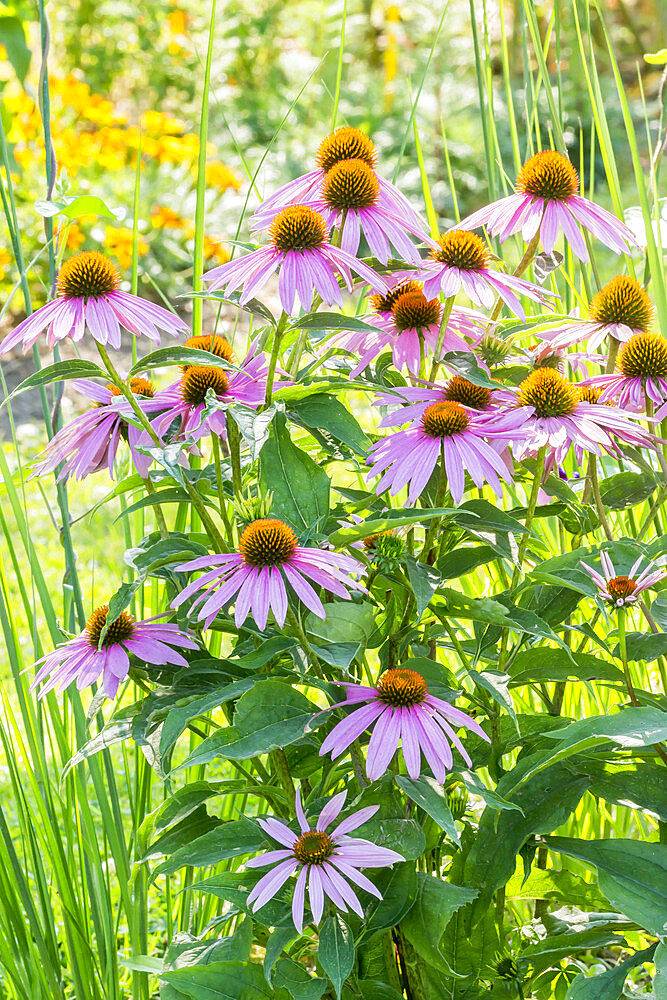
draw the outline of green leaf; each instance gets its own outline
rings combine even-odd
[[[579,769],[587,771],[591,777],[590,791],[594,795],[614,803],[645,812],[653,813],[664,822],[667,822],[667,785],[664,766],[645,761],[637,764],[631,764],[610,768],[592,760],[579,765]]]
[[[504,809],[517,811],[523,815],[523,809],[515,803],[509,801],[502,796],[498,794],[497,790],[490,789],[484,785],[478,775],[472,771],[463,771],[456,774],[463,782],[468,791],[482,798],[486,805],[494,809]]]
[[[290,413],[294,415],[296,422],[307,428],[330,434],[333,438],[345,444],[358,454],[365,455],[371,443],[356,419],[343,404],[340,400],[323,393],[316,393],[290,405]]]
[[[24,379],[9,395],[8,400],[30,389],[56,382],[84,378],[104,378],[108,380],[108,373],[95,363],[84,359],[73,359],[48,365]]]
[[[257,683],[237,701],[233,726],[215,733],[197,746],[180,767],[190,767],[208,762],[218,757],[241,760],[250,758],[293,743],[304,735],[307,726],[318,712],[318,707],[299,692],[285,683],[270,678]]]
[[[319,649],[321,643],[338,645],[343,644],[348,645],[352,653],[347,665],[361,652],[366,649],[376,627],[373,607],[365,601],[360,603],[342,602],[326,605],[327,618],[323,620],[310,612],[306,619],[306,630],[309,636],[314,638]]]
[[[639,965],[651,960],[656,949],[655,944],[648,948],[636,953],[606,972],[593,976],[579,974],[573,980],[568,989],[565,1000],[620,1000],[623,994],[625,982],[630,971]]]
[[[624,839],[584,841],[572,838],[556,837],[545,837],[549,848],[582,861],[585,865],[598,869],[598,886],[614,907],[630,919],[656,936],[664,936],[667,929],[667,844],[649,843]]]
[[[454,974],[440,947],[440,942],[449,921],[455,912],[477,896],[476,890],[456,885],[419,871],[417,875],[418,887],[417,899],[407,915],[401,922],[401,931],[415,949],[422,960],[444,973],[450,975]]]
[[[417,615],[419,619],[430,603],[441,582],[440,574],[430,566],[409,555],[406,558],[406,567],[417,605]]]
[[[155,869],[153,879],[161,874],[172,874],[183,867],[204,867],[216,864],[223,860],[245,854],[257,852],[266,841],[266,836],[258,825],[245,817],[225,822],[180,848],[169,858]]]
[[[354,967],[355,950],[352,932],[339,913],[335,913],[324,922],[319,934],[318,960],[333,986],[338,1000],[340,1000],[343,985]]]
[[[161,978],[173,986],[183,995],[191,1000],[271,1000],[274,992],[265,981],[261,966],[248,962],[215,962],[207,966],[196,966],[174,970],[162,974]]]
[[[349,545],[353,542],[361,540],[371,535],[383,532],[397,527],[427,522],[435,517],[439,517],[456,513],[452,508],[436,508],[438,509],[422,510],[416,513],[406,514],[400,511],[391,512],[381,518],[375,517],[353,526],[341,528],[330,535],[328,540],[335,546]]]
[[[595,910],[604,911],[608,905],[606,900],[599,891],[596,883],[587,882],[580,876],[566,869],[541,869],[533,866],[527,878],[522,866],[508,882],[506,888],[507,899],[545,899],[560,906],[564,905]]]
[[[52,217],[58,215],[63,215],[71,221],[84,215],[94,215],[112,219],[117,222],[122,216],[122,211],[112,209],[99,197],[92,195],[83,195],[74,197],[64,197],[58,200],[44,201],[36,201],[35,206],[36,212],[45,217]]]
[[[323,312],[314,312],[298,318],[288,329],[293,330],[309,329],[320,330],[341,330],[377,332],[377,328],[355,317],[345,315],[341,313]]]
[[[606,662],[591,654],[573,652],[569,653],[562,649],[542,646],[520,651],[514,658],[508,669],[510,676],[510,687],[549,681],[567,681],[572,680],[589,681],[595,679],[615,682],[624,680],[622,671],[613,664]]]
[[[30,68],[31,53],[26,42],[25,31],[22,21],[18,17],[12,16],[2,16],[0,20],[0,44],[5,48],[8,60],[15,72],[19,80],[23,84]]]
[[[641,661],[652,662],[667,653],[667,633],[649,633],[631,632],[626,634],[626,653],[629,661]],[[614,655],[619,655],[619,647],[615,646]]]
[[[404,793],[417,805],[425,811],[456,844],[460,843],[459,833],[456,828],[444,789],[435,779],[426,775],[422,775],[417,779],[413,779],[405,775],[397,775],[395,780]]]
[[[395,863],[391,868],[373,873],[373,881],[383,897],[380,899],[370,895],[370,901],[366,907],[363,932],[356,944],[366,943],[379,931],[393,927],[407,914],[414,902],[417,891],[417,879],[414,863]]]
[[[319,977],[313,979],[303,965],[288,959],[279,959],[276,964],[273,979],[274,988],[285,988],[294,1000],[320,1000],[327,987],[326,979]]]
[[[137,361],[130,370],[128,377],[138,374],[152,368],[158,368],[176,365],[200,365],[218,367],[234,371],[236,366],[209,351],[178,346],[171,346],[160,348],[146,355]]]
[[[603,505],[612,510],[622,510],[641,503],[653,494],[658,485],[653,477],[645,473],[623,472],[610,477],[600,483],[600,492]]]
[[[220,686],[202,695],[184,700],[184,703],[173,708],[168,712],[161,728],[159,744],[159,756],[162,761],[166,762],[177,740],[191,721],[219,707],[229,701],[239,697],[254,686],[256,678],[245,678],[238,681]]]
[[[473,547],[467,546],[459,546],[439,559],[436,564],[437,569],[443,579],[454,579],[466,575],[481,566],[497,558],[497,554],[492,547],[484,545],[478,545]]]
[[[287,522],[299,532],[309,528],[316,522],[323,521],[329,511],[330,480],[323,468],[306,453],[293,444],[283,414],[278,414],[274,420],[268,442],[264,445],[260,458],[260,487],[263,492],[273,491],[272,513]]]
[[[516,722],[516,713],[508,689],[510,681],[509,675],[495,670],[478,671],[470,670],[467,674],[473,682],[487,691],[495,702],[505,709],[512,719]]]
[[[239,403],[225,404],[225,408],[239,428],[242,437],[248,448],[251,462],[255,462],[269,437],[270,427],[277,411],[275,403],[260,412]],[[213,407],[221,405],[216,398],[212,403]]]
[[[379,846],[391,849],[401,854],[406,861],[416,860],[424,851],[426,842],[424,833],[420,825],[413,819],[404,819],[391,818],[387,819],[373,819],[364,824],[354,835],[369,840]]]

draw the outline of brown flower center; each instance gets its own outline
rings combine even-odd
[[[641,285],[633,277],[620,275],[608,282],[592,299],[589,308],[590,319],[601,325],[624,324],[634,330],[646,331],[650,325],[653,311],[650,299]]]
[[[490,406],[492,390],[482,386],[477,385],[457,374],[445,385],[444,394],[445,400],[458,403],[476,410],[485,410]]]
[[[624,599],[630,596],[635,592],[637,585],[635,580],[626,576],[616,576],[608,581],[607,586],[607,590],[614,602],[620,599]]]
[[[328,241],[328,229],[321,215],[310,207],[297,205],[285,208],[276,216],[269,230],[269,236],[276,248],[283,252],[312,250],[320,247]]]
[[[470,423],[470,417],[460,403],[448,401],[432,403],[424,412],[422,419],[422,427],[425,433],[432,437],[449,437],[463,432]]]
[[[373,170],[362,160],[343,160],[333,166],[325,177],[323,187],[323,196],[326,203],[330,208],[340,211],[360,209],[372,206],[377,200],[379,193],[379,181]]]
[[[428,687],[423,677],[415,671],[404,668],[396,668],[385,671],[381,676],[377,684],[378,696],[381,701],[394,707],[410,707],[423,703],[428,694]]]
[[[223,397],[229,390],[229,381],[225,374],[218,368],[211,366],[190,366],[183,374],[180,384],[180,393],[184,402],[192,406],[197,406],[205,402],[208,390],[212,389],[217,397]]]
[[[522,406],[529,405],[533,406],[537,417],[543,418],[569,415],[573,412],[579,400],[578,392],[572,384],[557,371],[551,368],[539,368],[531,373],[519,386],[518,405]]]
[[[229,362],[233,362],[233,353],[231,345],[224,337],[216,335],[201,335],[190,337],[185,341],[183,346],[187,348],[205,351],[212,353],[223,360]],[[186,370],[189,366],[185,365],[181,369]]]
[[[118,618],[110,624],[103,641],[102,648],[117,644],[132,638],[134,631],[134,620],[128,612],[122,612]],[[92,646],[98,648],[101,634],[106,622],[109,608],[107,604],[97,608],[88,619],[84,630]]]
[[[369,301],[372,308],[377,312],[391,312],[394,304],[401,295],[408,292],[421,292],[422,288],[422,283],[415,281],[407,281],[394,287],[385,294],[377,294],[369,296]]]
[[[393,536],[394,534],[393,528],[370,535],[363,539],[363,547],[370,551],[374,549],[379,539],[388,536]]]
[[[376,161],[376,153],[374,144],[367,135],[358,129],[353,127],[344,126],[337,129],[322,140],[316,155],[316,164],[327,172],[340,161],[349,160],[363,160],[369,167],[374,168]]]
[[[310,830],[301,834],[295,842],[292,849],[295,857],[303,864],[310,865],[323,865],[334,852],[336,846],[331,839],[324,831]]]
[[[133,394],[139,395],[145,398],[154,398],[154,388],[152,384],[149,380],[139,377],[132,377],[128,384]],[[122,395],[121,390],[111,382],[106,387],[114,397]]]
[[[69,298],[95,298],[110,293],[118,288],[120,283],[120,275],[114,264],[104,255],[96,251],[85,251],[71,257],[63,262],[57,277],[57,289],[59,294]]]
[[[474,233],[464,230],[455,230],[444,234],[437,240],[439,249],[431,251],[431,257],[436,260],[449,266],[464,270],[478,271],[487,267],[490,257],[489,251],[481,238]]]
[[[437,299],[427,300],[422,291],[407,291],[398,296],[392,307],[392,314],[397,328],[400,332],[410,329],[423,329],[438,323],[440,318],[440,305]]]
[[[658,333],[641,332],[636,334],[623,344],[618,354],[618,370],[628,378],[667,378],[667,340]]]
[[[536,198],[542,198],[546,200],[565,201],[577,193],[579,189],[579,179],[576,169],[566,157],[554,150],[545,150],[530,157],[522,167],[517,179],[516,186],[518,191]]]
[[[246,527],[239,540],[239,550],[245,562],[249,565],[257,567],[268,567],[281,565],[289,560],[297,547],[298,541],[294,531],[282,521],[275,519],[258,519]]]

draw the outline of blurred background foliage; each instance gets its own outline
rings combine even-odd
[[[346,19],[341,97],[336,120],[366,129],[377,143],[386,175],[399,163],[403,191],[422,203],[417,129],[435,217],[442,227],[484,201],[488,188],[483,129],[491,111],[501,163],[513,163],[512,131],[529,137],[536,113],[546,123],[546,95],[534,88],[534,59],[522,4],[459,0],[392,3],[382,0],[252,0],[218,2],[209,130],[206,257],[213,263],[224,259],[246,201],[251,206],[276,185],[311,168],[319,139],[331,129],[341,24]],[[189,278],[202,71],[210,7],[205,0],[53,0],[46,5],[51,28],[50,70],[54,145],[59,173],[53,197],[95,194],[109,206],[113,216],[83,215],[63,235],[68,250],[101,244],[126,269],[130,262],[133,178],[140,140],[142,153],[139,249],[142,273],[164,290]],[[39,36],[35,2],[0,3],[0,41],[9,56],[1,72],[3,120],[22,221],[38,250],[43,224],[33,205],[44,188],[44,154],[38,110]],[[665,0],[605,0],[602,5],[638,127],[650,119],[653,143],[659,130],[662,65],[643,58],[663,45],[667,16]],[[604,179],[603,165],[592,144],[593,119],[581,64],[571,4],[536,4],[540,37],[556,37],[549,68],[558,91],[565,140],[574,163],[594,151],[595,174]],[[604,93],[610,95],[607,122],[612,135],[624,136],[602,32],[594,17],[584,43],[594,54]],[[10,254],[0,251],[0,267],[12,281]],[[621,188],[631,181],[629,160],[622,160]],[[493,109],[483,106],[492,87]],[[418,111],[411,110],[420,87]]]

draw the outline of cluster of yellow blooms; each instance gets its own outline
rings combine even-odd
[[[141,149],[142,163],[154,166],[162,164],[183,165],[196,178],[200,144],[198,136],[188,131],[184,121],[156,110],[145,111],[137,125],[131,124],[112,102],[91,91],[88,85],[70,74],[62,78],[50,78],[52,139],[59,170],[65,170],[69,178],[90,167],[113,172],[136,165],[137,151]],[[12,123],[8,136],[16,163],[24,170],[36,166],[42,168],[45,160],[42,126],[39,110],[32,98],[16,85],[9,84],[3,94],[3,103]],[[230,189],[238,190],[242,182],[235,172],[216,157],[216,147],[209,143],[207,147],[206,178],[207,187],[220,193]],[[107,226],[104,246],[123,268],[130,264],[132,252],[132,229]],[[190,222],[163,206],[155,205],[152,214],[153,227],[178,229],[187,239],[195,233]],[[80,224],[72,223],[64,232],[68,249],[80,249],[86,238]],[[205,236],[205,255],[220,263],[229,258],[220,241]],[[148,243],[140,236],[138,243],[138,254],[148,253]],[[0,280],[9,264],[0,259]]]

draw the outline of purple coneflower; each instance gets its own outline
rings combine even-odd
[[[91,685],[102,675],[103,691],[109,699],[115,697],[119,684],[128,674],[130,663],[128,654],[134,655],[138,661],[161,666],[167,664],[187,667],[187,662],[174,648],[198,649],[197,643],[175,625],[157,622],[162,615],[136,622],[129,613],[123,612],[110,624],[100,647],[100,637],[107,620],[108,604],[94,610],[81,634],[40,659],[35,665],[42,664],[31,686],[31,691],[49,675],[49,679],[40,689],[40,698],[56,686],[61,692],[75,680],[79,690]]]
[[[476,721],[444,700],[429,693],[427,683],[419,673],[410,669],[400,667],[385,670],[375,687],[346,683],[346,700],[332,707],[344,707],[366,703],[335,725],[322,744],[320,755],[330,753],[334,761],[366,730],[372,726],[366,761],[366,772],[369,780],[374,781],[384,773],[397,750],[400,741],[408,774],[414,779],[420,776],[422,752],[438,783],[443,783],[453,761],[450,743],[454,745],[469,767],[472,761],[454,729],[466,727],[488,742],[489,738]]]
[[[539,230],[542,245],[547,253],[552,253],[560,228],[575,255],[584,262],[587,258],[586,243],[578,227],[579,223],[615,253],[624,253],[638,244],[634,235],[628,226],[609,212],[579,194],[579,179],[576,169],[564,155],[552,150],[545,150],[530,157],[523,166],[517,178],[516,193],[498,200],[473,213],[461,221],[460,225],[471,230],[485,225],[490,235],[499,237],[501,242],[520,230],[525,241],[531,240]]]
[[[211,365],[186,365],[179,380],[156,394],[155,401],[163,411],[152,423],[158,434],[162,436],[176,419],[180,420],[178,438],[192,437],[196,442],[209,433],[225,436],[226,415],[222,409],[214,410],[204,417],[207,393],[210,389],[220,401],[238,402],[254,409],[263,403],[265,398],[268,367],[263,353],[255,354],[257,343],[253,343],[239,368],[225,372],[222,368]],[[190,338],[184,343],[185,347],[210,351],[224,360],[232,362],[232,349],[226,340],[219,336],[208,335]]]
[[[617,400],[620,407],[642,412],[648,403],[660,407],[655,416],[661,416],[661,412],[667,399],[667,339],[660,334],[649,332],[641,332],[634,335],[621,346],[618,355],[616,369],[613,373],[594,376],[587,380],[589,384],[601,389],[600,402]]]
[[[650,434],[633,422],[629,415],[612,406],[598,405],[588,386],[577,387],[553,368],[541,368],[534,371],[520,384],[516,393],[507,391],[508,400],[514,399],[517,406],[525,415],[521,428],[523,437],[515,442],[514,453],[517,459],[536,454],[544,445],[548,447],[547,468],[562,464],[572,446],[577,462],[581,463],[584,453],[599,455],[604,451],[617,455],[618,449],[615,439],[640,447],[654,447],[654,441]]]
[[[434,403],[445,402],[453,402],[461,404],[465,408],[482,414],[487,413],[496,414],[502,405],[494,397],[494,390],[473,383],[459,375],[455,375],[442,385],[426,382],[420,385],[400,387],[384,391],[377,396],[373,402],[374,406],[394,406],[399,405],[399,409],[390,411],[379,421],[378,428],[402,426],[408,423],[414,425],[420,423],[426,409]],[[498,382],[498,390],[503,387]]]
[[[349,589],[363,591],[363,586],[352,578],[352,574],[361,574],[365,568],[357,560],[336,552],[301,546],[293,530],[282,521],[275,519],[258,519],[246,527],[240,537],[238,551],[234,553],[200,557],[177,567],[178,571],[206,570],[203,576],[187,586],[171,604],[176,608],[196,593],[200,593],[193,606],[201,605],[197,620],[204,620],[207,629],[222,607],[235,598],[235,625],[240,628],[251,610],[255,622],[261,630],[265,629],[270,608],[279,626],[284,626],[288,605],[287,583],[307,608],[320,618],[326,618],[322,602],[308,580],[343,599],[349,599]]]
[[[488,308],[493,306],[496,294],[521,319],[525,319],[525,312],[517,296],[523,295],[544,305],[554,293],[548,292],[521,278],[492,269],[489,265],[491,254],[482,239],[475,234],[464,229],[456,229],[443,234],[436,242],[427,259],[422,262],[414,277],[424,283],[424,294],[428,298],[442,294],[447,298],[453,297],[462,289],[475,304]]]
[[[373,287],[381,291],[386,290],[385,282],[375,271],[345,251],[331,244],[327,225],[320,214],[307,206],[295,205],[284,209],[276,216],[269,230],[270,244],[239,259],[227,262],[204,275],[212,290],[224,289],[227,296],[242,286],[241,304],[245,303],[263,287],[275,272],[279,270],[279,294],[282,307],[289,314],[293,314],[297,297],[303,309],[310,310],[315,289],[326,304],[342,306],[343,300],[336,274],[341,274],[349,291],[353,288],[352,270]]]
[[[628,575],[617,575],[613,564],[607,552],[601,551],[600,556],[603,572],[603,576],[581,559],[580,564],[586,569],[599,589],[600,596],[617,608],[621,608],[636,602],[642,593],[664,579],[667,574],[667,570],[660,568],[655,568],[655,564],[650,562],[640,574],[634,577],[643,559],[643,555],[639,557],[631,568]]]
[[[323,139],[316,155],[317,169],[288,182],[262,203],[251,219],[252,229],[263,228],[269,220],[284,208],[296,204],[309,204],[321,197],[322,187],[328,173],[339,163],[352,160],[362,162],[371,169],[375,170],[377,155],[373,142],[365,133],[354,127],[342,126]],[[414,232],[423,232],[423,224],[409,202],[396,186],[380,177],[377,177],[380,193],[385,198],[391,199],[394,210],[399,209],[406,228]]]
[[[307,821],[298,792],[296,799],[296,811],[300,829],[298,837],[286,824],[276,818],[258,819],[258,823],[268,835],[283,846],[247,861],[246,868],[276,866],[260,879],[248,895],[247,901],[255,912],[274,897],[290,876],[298,871],[292,905],[292,916],[298,933],[303,933],[305,892],[307,882],[311,910],[314,922],[318,925],[323,915],[325,897],[345,913],[350,908],[363,919],[363,909],[349,882],[380,899],[381,894],[374,885],[359,869],[387,867],[406,859],[398,853],[349,834],[369,820],[380,807],[376,805],[357,810],[337,825],[330,833],[325,832],[342,810],[348,793],[342,792],[331,798],[322,810],[313,829]]]
[[[357,255],[362,231],[371,252],[381,263],[386,264],[391,256],[392,245],[397,251],[399,257],[414,264],[421,262],[420,254],[406,234],[406,229],[422,239],[426,239],[422,225],[416,226],[406,219],[402,200],[397,199],[395,193],[380,185],[380,181],[372,167],[362,159],[345,159],[334,164],[322,178],[321,186],[315,197],[301,201],[321,214],[328,226],[342,227],[341,248],[350,254]],[[274,208],[266,210],[261,205],[252,220],[253,228],[265,229],[269,227],[279,210]]]
[[[58,296],[28,317],[0,343],[0,353],[5,353],[22,343],[24,354],[46,329],[46,342],[49,347],[68,337],[75,342],[82,341],[86,327],[95,340],[116,349],[121,347],[121,326],[136,336],[143,334],[156,343],[160,342],[160,329],[175,336],[187,330],[186,324],[177,316],[161,306],[139,297],[119,290],[120,276],[114,264],[104,255],[95,251],[85,251],[71,257],[62,264],[57,277]]]
[[[498,414],[494,419],[468,410],[458,402],[443,401],[433,403],[424,410],[419,423],[391,435],[372,446],[367,460],[372,466],[368,479],[383,474],[376,488],[378,495],[388,489],[393,497],[409,484],[408,501],[412,505],[422,492],[442,455],[449,490],[455,503],[459,503],[464,493],[466,471],[479,489],[486,481],[499,496],[503,496],[500,479],[510,480],[510,471],[500,455],[485,439],[500,443],[521,438],[525,415],[521,409]],[[400,410],[395,415],[400,421]]]
[[[653,310],[650,300],[644,289],[633,277],[619,274],[598,291],[590,302],[588,320],[572,321],[560,326],[541,331],[540,336],[554,349],[563,349],[586,340],[588,350],[595,350],[608,336],[623,344],[636,334],[649,332]]]
[[[398,284],[385,294],[372,296],[371,304],[376,314],[369,318],[376,331],[354,331],[336,335],[327,342],[327,348],[334,346],[359,355],[360,359],[351,372],[349,377],[354,378],[387,347],[391,347],[395,368],[406,366],[411,373],[418,373],[422,356],[435,351],[437,345],[442,308],[437,299],[427,300],[418,282],[409,281]],[[487,321],[482,315],[471,310],[454,308],[450,314],[443,344],[443,354],[452,351],[470,351],[472,346],[458,334],[474,339],[479,338]]]
[[[142,478],[146,478],[152,459],[136,449],[143,441],[146,434],[131,421],[136,418],[134,412],[117,387],[112,384],[103,387],[90,380],[76,380],[73,384],[76,390],[86,395],[93,404],[93,408],[77,417],[57,432],[37,459],[32,476],[41,476],[54,472],[60,464],[64,463],[58,477],[59,481],[72,475],[79,480],[104,468],[108,469],[110,477],[114,479],[114,463],[121,439],[127,441],[134,467]],[[137,398],[137,402],[147,414],[161,408],[155,397],[152,384],[146,378],[130,378],[128,385]]]

